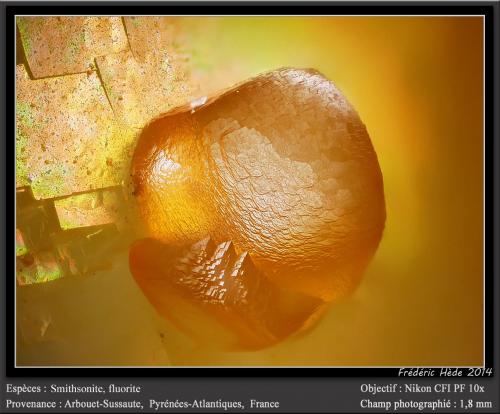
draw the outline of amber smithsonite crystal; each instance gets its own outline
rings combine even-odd
[[[163,316],[206,343],[247,348],[258,348],[277,342],[295,331],[311,325],[328,302],[348,293],[357,285],[380,240],[385,220],[385,208],[381,170],[367,131],[353,107],[330,81],[314,70],[280,69],[261,75],[210,98],[202,98],[159,117],[146,126],[140,138],[133,158],[132,177],[137,202],[151,238],[139,241],[131,247],[130,262],[133,275],[151,302]]]

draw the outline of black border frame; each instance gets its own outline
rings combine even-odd
[[[219,15],[244,14],[293,15],[316,14],[422,15],[484,15],[485,20],[485,106],[484,110],[485,122],[485,278],[485,363],[484,367],[493,369],[494,339],[494,328],[498,323],[498,315],[494,315],[494,271],[494,252],[499,248],[495,244],[493,222],[498,223],[499,206],[494,203],[498,201],[493,195],[500,185],[498,176],[494,175],[495,138],[498,138],[498,131],[494,131],[494,113],[500,113],[494,102],[495,85],[493,77],[500,68],[494,68],[494,30],[495,8],[495,2],[407,2],[403,3],[389,2],[290,2],[286,3],[272,2],[177,2],[128,2],[121,3],[104,2],[96,3],[86,2],[62,3],[53,2],[11,2],[2,4],[6,30],[4,48],[5,52],[6,72],[3,82],[6,92],[2,97],[6,103],[15,99],[15,85],[11,80],[15,78],[15,66],[12,62],[16,14],[50,15],[57,14],[72,14],[76,15],[99,14],[125,15],[130,14],[188,14]],[[62,367],[15,368],[14,332],[14,303],[15,279],[8,276],[15,267],[15,246],[8,242],[8,236],[15,232],[15,208],[14,204],[15,190],[15,132],[15,107],[6,105],[5,160],[6,193],[5,242],[6,250],[1,253],[10,258],[5,261],[6,347],[5,362],[7,377],[113,377],[121,376],[134,377],[296,377],[398,377],[399,367],[376,368],[268,367],[206,367],[124,368]]]

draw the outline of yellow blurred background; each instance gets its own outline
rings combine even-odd
[[[117,364],[134,365],[166,363],[177,365],[206,365],[441,366],[481,365],[483,361],[483,22],[481,17],[392,17],[180,17],[174,19],[182,33],[176,46],[190,59],[191,76],[205,91],[217,87],[226,87],[262,72],[284,66],[316,68],[338,86],[357,110],[369,133],[378,156],[384,179],[387,210],[386,228],[380,246],[359,287],[353,295],[333,305],[322,321],[313,330],[262,351],[239,353],[220,352],[194,347],[171,327],[159,345],[156,329],[158,322],[152,308],[132,281],[125,255],[112,271],[82,282],[88,289],[88,304],[83,299],[78,309],[89,314],[80,320],[61,322],[61,334],[56,345],[18,346],[18,364]],[[68,303],[59,301],[48,304],[48,295],[43,294],[39,302],[54,314],[67,312]],[[58,299],[74,288],[71,280],[54,282]],[[154,346],[164,347],[159,358],[145,356],[152,342],[147,335],[155,338]],[[106,339],[111,333],[115,342]]]

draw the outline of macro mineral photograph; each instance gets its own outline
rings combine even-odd
[[[17,367],[316,367],[481,366],[484,362],[484,20],[476,16],[17,16],[15,93],[16,207],[15,363]]]

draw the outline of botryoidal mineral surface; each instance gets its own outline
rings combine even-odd
[[[285,68],[263,74],[210,97],[203,97],[156,118],[145,127],[139,139],[132,162],[132,179],[139,208],[150,238],[136,242],[130,250],[130,264],[133,275],[147,297],[160,313],[192,335],[210,343],[219,342],[245,348],[258,348],[277,342],[292,333],[312,324],[328,303],[351,292],[359,282],[381,239],[385,221],[385,207],[382,174],[367,130],[353,107],[336,86],[317,71]]]

